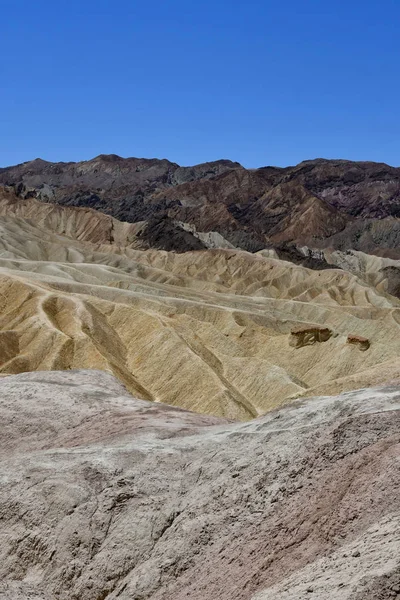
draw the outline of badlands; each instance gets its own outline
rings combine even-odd
[[[0,337],[1,341],[0,372],[4,375],[39,370],[100,369],[114,374],[136,397],[236,420],[248,420],[297,397],[335,393],[385,382],[400,375],[400,301],[387,292],[391,282],[386,269],[398,261],[356,253],[325,252],[326,260],[335,261],[343,268],[312,270],[277,258],[273,250],[253,254],[230,247],[178,253],[155,250],[138,250],[141,241],[134,224],[124,223],[90,209],[63,207],[31,199],[20,201],[5,189],[0,206]],[[366,351],[360,343],[348,343],[352,338],[366,338],[369,347]]]
[[[286,169],[247,170],[226,160],[185,169],[171,162],[101,156],[87,162],[53,164],[37,160],[0,171],[0,322],[0,537],[0,600],[184,600],[294,600],[303,598],[365,600],[400,598],[399,408],[400,388],[400,266],[398,209],[399,171],[383,165],[342,161],[311,161]]]

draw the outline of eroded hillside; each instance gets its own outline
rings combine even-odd
[[[399,515],[399,386],[351,392],[338,397],[305,399],[248,423],[227,424],[219,420],[132,398],[112,376],[99,372],[26,373],[0,380],[0,475],[2,483],[0,490],[0,600],[117,600],[140,598],[151,600],[310,600],[389,600],[397,595],[400,572],[399,559],[400,532]]]
[[[274,258],[274,252],[249,253],[233,249],[218,249],[178,254],[155,250],[136,250],[137,237],[132,225],[117,222],[111,229],[119,232],[119,245],[110,236],[110,217],[85,211],[72,215],[76,209],[46,206],[36,212],[36,200],[31,200],[13,212],[8,204],[0,223],[0,373],[11,374],[39,370],[93,368],[112,372],[138,397],[215,415],[244,420],[250,419],[295,397],[313,394],[332,394],[394,379],[400,372],[400,302],[389,294],[391,281],[386,275],[384,259],[363,259],[364,255],[346,256],[353,273],[343,269],[312,270]],[[346,258],[337,253],[326,257],[346,268]],[[365,339],[368,343],[353,343],[356,338]]]

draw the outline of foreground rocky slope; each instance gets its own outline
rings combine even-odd
[[[203,232],[217,232],[236,247],[251,251],[287,243],[306,244],[312,247],[331,247],[341,250],[352,249],[399,259],[400,221],[400,169],[379,163],[338,160],[322,160],[306,161],[294,167],[281,168],[269,167],[248,170],[230,161],[218,161],[190,167],[181,167],[166,160],[126,159],[113,155],[101,155],[92,160],[75,163],[51,163],[39,159],[0,170],[0,184],[12,186],[21,198],[36,197],[42,201],[71,206],[96,208],[121,220],[135,223],[144,221],[149,224],[143,234],[150,246],[162,249],[182,251],[197,249],[191,236],[182,234],[181,223]]]
[[[352,392],[333,398],[313,398],[297,402],[249,423],[233,424],[132,398],[112,376],[94,370],[24,374],[0,379],[0,478],[0,599],[5,600],[97,600],[101,599],[194,600],[299,600],[307,598],[351,600],[389,599],[399,594],[400,542],[399,486],[400,477],[400,388],[396,386]]]
[[[44,204],[43,212],[37,211],[44,226],[34,225],[30,219],[9,216],[0,218],[0,373],[5,375],[38,370],[93,368],[113,372],[135,396],[205,413],[243,420],[250,419],[297,396],[315,394],[330,394],[384,382],[400,372],[400,302],[386,292],[390,282],[385,275],[384,259],[361,260],[360,256],[346,256],[358,274],[339,269],[315,271],[274,258],[270,252],[253,254],[228,248],[179,254],[152,250],[144,251],[110,243],[91,243],[86,238],[101,239],[102,221],[90,218],[85,227],[61,207],[48,213]],[[78,240],[60,235],[64,229]],[[348,343],[365,338],[366,342]]]

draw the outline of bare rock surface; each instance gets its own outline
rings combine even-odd
[[[165,159],[124,158],[114,155],[100,155],[91,160],[74,163],[53,163],[38,159],[18,165],[0,169],[0,184],[12,186],[21,199],[37,198],[41,201],[76,207],[94,208],[127,222],[136,223],[146,221],[149,225],[142,231],[142,241],[155,248],[180,251],[198,249],[201,243],[199,239],[174,224],[178,221],[188,224],[203,233],[216,232],[233,245],[249,251],[258,251],[269,245],[280,246],[290,242],[345,250],[349,248],[399,259],[400,219],[400,169],[380,163],[316,159],[285,168],[267,167],[256,169],[246,169],[236,162],[220,160],[184,168]],[[317,260],[304,265],[321,269]]]
[[[369,349],[370,347],[370,342],[367,338],[360,336],[349,334],[347,339],[347,343],[350,344],[356,345],[361,351],[365,351]]]
[[[296,348],[300,348],[308,345],[312,345],[318,342],[326,342],[331,338],[333,331],[327,327],[324,327],[316,325],[307,325],[309,326],[304,326],[292,328],[289,341],[290,345]]]
[[[400,561],[400,387],[394,385],[299,401],[247,423],[229,423],[223,420],[133,398],[112,376],[101,371],[54,371],[14,375],[0,379],[0,558],[0,600],[173,600],[327,599],[388,599],[396,596]]]

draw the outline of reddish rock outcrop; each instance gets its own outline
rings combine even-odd
[[[352,334],[349,334],[347,338],[347,343],[350,344],[358,346],[358,347],[361,351],[365,351],[369,349],[370,347],[370,343],[369,339],[364,337]]]

